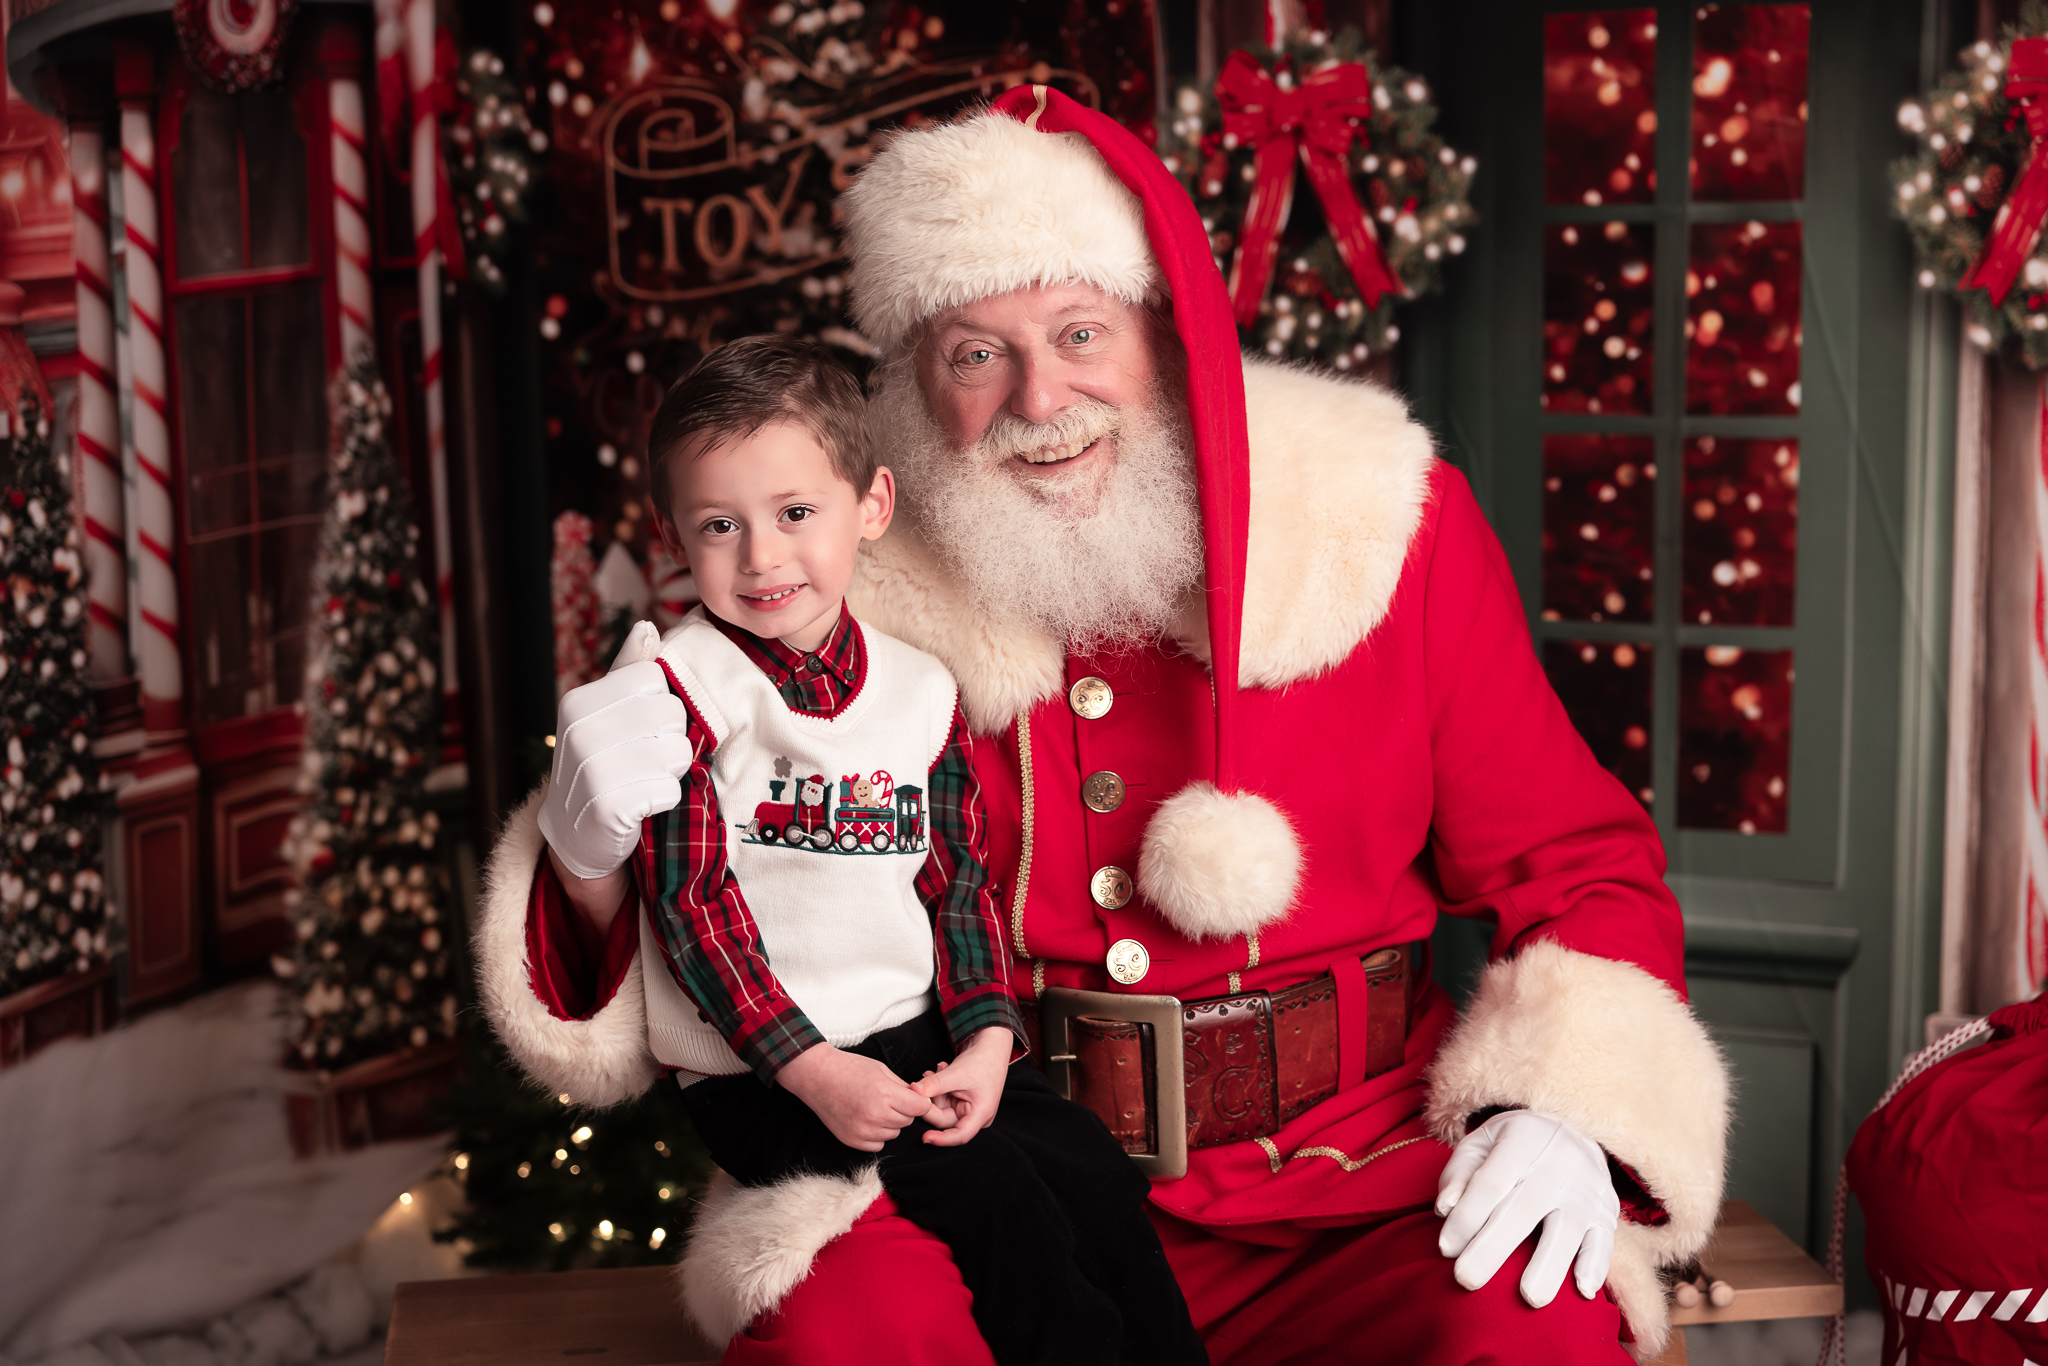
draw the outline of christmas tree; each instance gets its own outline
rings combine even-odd
[[[85,673],[87,620],[84,564],[66,472],[50,450],[48,422],[31,399],[18,414],[0,409],[0,573],[6,584],[0,603],[0,740],[4,740],[4,770],[0,770],[0,996],[71,970],[85,971],[107,948],[107,910],[99,871],[98,770],[91,748],[92,701]]]
[[[596,1113],[568,1104],[568,1097],[537,1091],[493,1039],[473,1030],[462,1079],[451,1099],[458,1131],[452,1166],[468,1197],[466,1208],[437,1238],[460,1244],[470,1265],[498,1270],[556,1270],[665,1263],[676,1260],[697,1194],[712,1170],[672,1081],[659,1081],[635,1102]]]
[[[296,979],[304,1015],[298,1050],[306,1064],[334,1068],[456,1033],[457,1002],[450,978],[449,876],[436,848],[439,819],[428,807],[425,785],[440,723],[432,598],[419,571],[410,496],[386,435],[392,405],[366,353],[353,360],[337,392],[336,436],[329,470],[328,511],[316,577],[316,651],[306,682],[305,811],[295,823],[289,848],[305,889],[295,908],[298,943],[296,958],[273,961],[280,975]]]

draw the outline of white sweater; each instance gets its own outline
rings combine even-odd
[[[951,732],[957,692],[950,674],[933,658],[887,635],[862,627],[868,661],[853,698],[835,717],[812,716],[790,710],[767,675],[719,630],[699,607],[663,639],[660,653],[715,740],[709,770],[726,826],[727,858],[758,930],[761,950],[788,995],[833,1046],[848,1046],[921,1014],[934,1000],[935,958],[931,920],[914,886],[931,838],[924,785]],[[642,916],[640,965],[646,991],[649,1047],[661,1063],[703,1075],[735,1075],[749,1070],[675,979],[649,917]]]

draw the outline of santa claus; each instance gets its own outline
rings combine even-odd
[[[1223,282],[1193,205],[1148,149],[1114,122],[1040,86],[1020,86],[979,114],[898,136],[846,195],[856,318],[886,357],[874,383],[872,432],[903,487],[903,514],[867,557],[850,603],[860,619],[936,655],[957,675],[1021,992],[1039,1019],[1039,1053],[1152,1174],[1155,1222],[1215,1362],[1614,1362],[1661,1350],[1668,1324],[1660,1271],[1697,1253],[1718,1212],[1729,1095],[1723,1062],[1685,1002],[1681,924],[1652,822],[1582,744],[1536,664],[1510,568],[1466,486],[1394,396],[1374,386],[1241,358]],[[626,1101],[655,1081],[632,939],[577,949],[534,913],[543,883],[581,904],[618,906],[642,818],[677,801],[676,758],[648,738],[682,731],[681,703],[625,669],[580,691],[610,719],[556,764],[607,774],[552,816],[543,790],[514,817],[493,856],[478,949],[488,1013],[515,1056],[539,1081],[590,1106]],[[896,1215],[872,1178],[743,1191],[715,1184],[697,1218],[683,1270],[688,1304],[734,1362],[988,1361],[946,1246]],[[1494,957],[1463,1014],[1429,979],[1427,940],[1441,912],[1491,925]]]

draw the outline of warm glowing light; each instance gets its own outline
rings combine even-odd
[[[648,1241],[649,1249],[659,1249],[662,1245],[666,1238],[666,1229],[658,1227],[651,1232]]]
[[[628,59],[628,73],[630,80],[636,84],[643,81],[652,68],[652,58],[643,38],[636,37]]]
[[[576,1130],[572,1135],[572,1141],[581,1144],[588,1142],[594,1133],[590,1126],[585,1125]]]
[[[454,1158],[454,1164],[457,1170],[466,1170],[469,1165],[469,1155],[462,1153],[457,1153]]]
[[[413,1202],[413,1195],[409,1192],[404,1192],[399,1198],[399,1202],[403,1205],[411,1205]]]

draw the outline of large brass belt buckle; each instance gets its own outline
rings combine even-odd
[[[1150,1179],[1178,1179],[1186,1174],[1188,1160],[1182,1002],[1171,995],[1134,995],[1048,986],[1040,1002],[1041,1038],[1046,1052],[1045,1069],[1049,1081],[1066,1099],[1074,1096],[1070,1066],[1075,1061],[1069,1025],[1077,1016],[1150,1025],[1154,1052],[1155,1093],[1148,1099],[1154,1119],[1156,1152],[1131,1154],[1132,1161]]]

